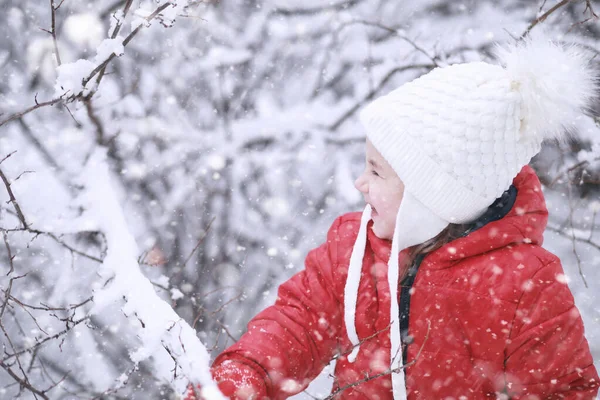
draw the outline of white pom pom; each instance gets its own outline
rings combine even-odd
[[[504,66],[515,88],[522,95],[521,120],[521,133],[525,135],[535,135],[541,138],[554,138],[561,140],[573,130],[574,120],[583,111],[589,108],[597,90],[597,80],[590,63],[590,57],[580,48],[574,45],[564,46],[551,42],[544,33],[530,35],[524,40],[510,46],[496,48],[496,55]]]

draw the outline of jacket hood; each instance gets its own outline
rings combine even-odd
[[[513,244],[520,243],[528,243],[541,245],[543,241],[543,233],[547,224],[548,212],[541,188],[541,184],[535,172],[530,166],[526,165],[513,180],[513,184],[517,192],[515,201],[509,212],[500,219],[489,223],[463,237],[454,240],[427,255],[420,268],[444,269],[452,266],[454,262]],[[372,221],[368,225],[368,241],[371,248],[380,259],[388,261],[391,250],[391,241],[378,238],[371,229]]]

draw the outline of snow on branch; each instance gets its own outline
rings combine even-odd
[[[196,336],[195,330],[182,320],[170,306],[156,294],[152,284],[140,271],[137,259],[139,253],[137,244],[127,225],[124,214],[111,184],[105,151],[100,149],[93,154],[83,171],[81,177],[85,187],[80,200],[86,211],[86,215],[97,222],[107,241],[107,251],[99,272],[104,281],[111,280],[104,288],[101,283],[95,288],[94,305],[89,315],[100,313],[106,307],[117,302],[125,301],[121,309],[128,318],[138,320],[140,324],[133,324],[141,343],[138,348],[130,350],[130,357],[136,364],[150,359],[156,371],[156,376],[174,386],[178,392],[182,393],[189,381],[200,383],[203,388],[203,395],[210,400],[224,399],[210,376],[208,352]]]
[[[40,103],[35,98],[35,105],[22,111],[11,114],[6,119],[0,120],[0,127],[9,122],[19,118],[39,108],[60,103],[67,103],[85,97],[91,97],[95,93],[107,66],[115,58],[124,54],[124,49],[143,27],[149,27],[154,19],[158,19],[164,27],[170,27],[174,24],[176,17],[182,14],[189,5],[191,0],[171,0],[162,2],[151,12],[141,8],[133,12],[134,16],[131,25],[132,30],[125,38],[116,35],[122,24],[121,19],[111,30],[111,37],[104,40],[99,46],[93,60],[80,59],[72,63],[58,65],[58,75],[55,85],[54,99]],[[96,75],[98,77],[93,85],[88,85]],[[127,12],[123,11],[119,14],[123,19]],[[129,9],[131,2],[127,2],[125,11]],[[52,7],[53,13],[58,7]]]

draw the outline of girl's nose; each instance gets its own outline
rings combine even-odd
[[[356,189],[361,192],[364,193],[368,192],[367,191],[367,181],[365,177],[365,174],[363,173],[355,180],[354,184]]]

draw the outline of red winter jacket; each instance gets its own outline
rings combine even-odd
[[[407,348],[406,385],[409,399],[485,399],[505,392],[512,399],[594,399],[597,392],[598,378],[584,333],[583,323],[565,281],[559,258],[540,247],[547,220],[547,211],[538,179],[532,169],[526,165],[513,183],[517,190],[516,200],[506,215],[428,254],[421,262],[411,291],[408,334],[413,338]],[[372,378],[389,367],[389,293],[387,279],[387,266],[391,242],[376,237],[370,229],[363,265],[356,312],[357,333],[362,342],[356,361],[350,364],[345,356],[352,349],[344,326],[344,290],[350,256],[360,223],[360,213],[351,213],[338,218],[330,228],[326,243],[308,253],[305,269],[280,286],[276,303],[259,314],[249,323],[247,334],[215,359],[212,372],[224,393],[236,400],[254,392],[255,398],[284,399],[305,389],[334,356],[338,355],[333,392],[340,390],[337,399],[392,399],[390,375]]]

